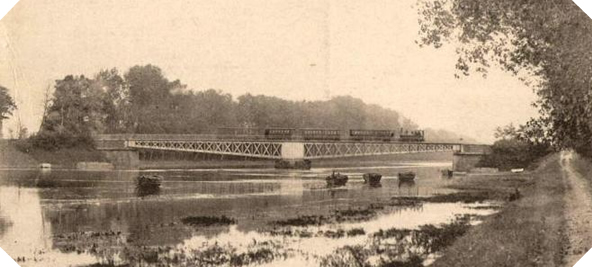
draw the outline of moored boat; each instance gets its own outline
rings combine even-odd
[[[441,170],[442,175],[443,177],[447,177],[449,178],[453,176],[454,172],[452,170],[448,169],[443,169],[445,170]]]
[[[137,177],[138,185],[138,186],[143,187],[158,187],[161,185],[163,178],[162,176],[158,175],[141,175]]]
[[[333,172],[332,174],[326,177],[327,185],[332,187],[335,186],[343,186],[347,183],[348,179],[348,176],[346,175],[341,175],[343,174]]]
[[[382,177],[382,175],[378,173],[365,173],[363,176],[364,182],[372,185],[379,184]]]
[[[410,171],[406,172],[398,173],[398,177],[399,181],[413,181],[415,178],[416,174],[414,172]]]

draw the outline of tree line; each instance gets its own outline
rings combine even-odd
[[[242,127],[265,128],[275,127],[353,129],[357,128],[376,129],[417,129],[417,125],[393,110],[374,105],[366,104],[362,100],[348,96],[338,96],[326,101],[291,101],[269,96],[245,94],[235,99],[229,94],[213,89],[201,91],[190,90],[180,80],[168,80],[159,67],[153,65],[133,66],[123,74],[116,69],[103,70],[92,77],[68,75],[55,82],[53,94],[46,100],[44,116],[39,132],[32,137],[34,146],[50,149],[73,146],[80,144],[91,144],[93,134],[111,134],[126,133],[149,134],[191,134],[214,133],[219,127]],[[458,142],[458,136],[445,131],[447,137],[452,137]]]

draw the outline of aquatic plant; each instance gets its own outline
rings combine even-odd
[[[343,229],[339,229],[335,231],[331,230],[328,230],[323,232],[323,236],[329,238],[340,238],[344,237],[346,233],[345,232]]]
[[[413,231],[412,236],[412,243],[424,249],[426,254],[437,252],[449,246],[459,237],[465,234],[468,230],[470,226],[468,220],[461,219],[455,221],[450,224],[444,224],[439,227],[432,225],[428,225],[420,226],[420,230]]]
[[[328,218],[325,217],[321,215],[320,216],[310,215],[301,215],[296,218],[294,218],[283,220],[275,221],[274,223],[281,226],[301,226],[320,225],[324,223],[328,222]]]
[[[411,230],[407,229],[390,228],[390,229],[385,230],[381,229],[377,232],[376,231],[373,235],[374,238],[383,239],[395,238],[396,240],[400,240],[407,236],[411,233]]]
[[[400,260],[384,261],[379,264],[380,267],[423,267],[423,260],[420,256],[416,255],[412,255],[405,260]]]
[[[303,229],[300,229],[294,230],[289,227],[287,228],[279,228],[281,229],[275,228],[273,229],[268,231],[269,234],[273,236],[286,236],[304,238],[309,238],[314,236],[314,233]]]
[[[367,267],[371,266],[367,261],[368,257],[368,253],[364,247],[360,245],[356,246],[345,246],[336,250],[331,254],[321,259],[320,264],[321,267]]]
[[[373,209],[369,208],[351,209],[352,208],[345,210],[336,210],[334,216],[335,221],[339,222],[354,221],[364,221],[368,220],[372,218],[376,215],[376,211]]]
[[[390,206],[415,206],[422,205],[424,200],[416,197],[398,197],[396,198],[392,198],[390,202],[387,204]]]
[[[347,231],[347,236],[352,236],[365,235],[366,233],[364,229],[362,228],[354,228]]]
[[[411,204],[415,202],[443,203],[454,203],[458,202],[467,203],[479,203],[483,202],[487,200],[496,199],[498,196],[492,196],[493,192],[487,191],[466,191],[462,192],[458,192],[449,194],[436,195],[428,197],[393,197],[391,201],[396,201],[402,203],[407,203]]]
[[[220,225],[225,225],[236,224],[236,220],[235,219],[224,216],[215,217],[211,216],[188,216],[190,217],[185,217],[181,219],[182,223],[193,226],[200,226],[204,227]]]

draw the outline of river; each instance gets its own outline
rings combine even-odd
[[[489,204],[437,203],[392,204],[388,201],[403,197],[424,197],[454,192],[446,187],[452,180],[441,177],[440,170],[450,168],[450,163],[417,162],[408,164],[295,171],[267,169],[221,169],[118,171],[74,171],[0,170],[0,246],[22,266],[174,266],[227,265],[274,266],[332,266],[341,248],[356,246],[366,250],[376,244],[376,235],[389,229],[412,230],[424,225],[437,225],[451,222],[463,214],[480,215],[491,214],[495,210],[484,208]],[[141,173],[155,173],[165,177],[160,190],[139,190],[135,178]],[[328,188],[324,179],[333,170],[351,177],[345,187]],[[376,188],[363,183],[362,173],[377,172],[383,174],[381,185]],[[398,182],[397,172],[412,171],[417,173],[416,182]],[[367,258],[368,262],[378,265],[387,257],[370,253]],[[410,241],[405,253],[423,250]],[[192,223],[189,218],[214,220],[208,225],[202,222]],[[424,262],[428,263],[436,254],[425,253]],[[297,219],[317,220],[312,223],[298,224]],[[407,255],[387,256],[402,259]]]

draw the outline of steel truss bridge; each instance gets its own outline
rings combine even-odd
[[[463,150],[463,145],[447,143],[420,143],[353,141],[349,140],[341,141],[274,140],[237,138],[233,136],[189,135],[102,135],[94,137],[99,150],[134,150],[143,149],[190,152],[272,159],[294,160],[349,157],[379,155],[442,152],[458,152]]]

